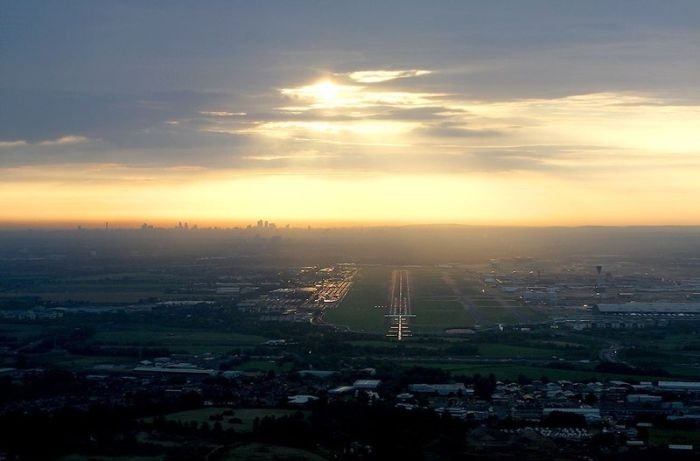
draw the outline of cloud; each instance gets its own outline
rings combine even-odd
[[[297,111],[312,109],[334,109],[338,108],[353,109],[359,109],[379,106],[410,107],[431,106],[435,104],[434,100],[444,94],[412,91],[373,90],[360,85],[351,85],[341,84],[328,80],[323,80],[312,84],[280,89],[280,93],[301,104],[293,107]]]
[[[58,139],[67,135],[101,140],[114,146],[129,146],[131,138],[147,130],[160,133],[162,145],[170,145],[167,134],[174,131],[158,131],[165,122],[201,117],[200,112],[222,101],[235,99],[231,95],[219,93],[183,91],[171,92],[144,92],[126,93],[52,90],[26,90],[5,88],[0,90],[0,135],[0,141],[25,140],[29,143]]]
[[[284,186],[262,201],[255,198],[272,189],[256,179],[267,171],[274,181],[291,176],[349,177],[434,174],[437,178],[414,198],[429,197],[427,201],[403,200],[405,207],[428,212],[443,203],[485,202],[494,213],[517,208],[525,212],[547,200],[563,198],[562,210],[578,214],[577,200],[589,201],[595,216],[601,203],[619,210],[662,197],[669,202],[649,209],[655,214],[682,203],[678,216],[690,215],[700,169],[700,98],[697,88],[700,1],[676,0],[671,8],[658,2],[609,1],[567,2],[505,0],[497,2],[431,2],[395,0],[368,2],[276,2],[273,8],[258,2],[232,1],[179,2],[171,9],[131,1],[73,2],[70,8],[56,2],[13,2],[3,11],[8,21],[1,38],[3,63],[0,79],[0,176],[15,181],[19,169],[28,194],[4,193],[8,196],[34,195],[33,178],[48,175],[52,184],[127,178],[97,202],[108,203],[121,195],[131,179],[151,191],[155,211],[171,202],[193,210],[208,206],[231,206],[229,216],[239,212],[239,203],[249,202],[255,212],[294,195]],[[186,201],[199,194],[181,186],[194,172],[221,176],[222,185],[235,177],[254,178],[233,194],[216,190],[205,201]],[[376,188],[369,195],[359,181],[348,185],[349,202],[328,201],[330,208],[357,207],[357,193],[364,193],[371,205],[385,190],[416,191],[414,178],[397,188]],[[519,177],[528,179],[502,193],[504,207],[491,206],[499,190],[471,186],[479,176],[485,184]],[[581,191],[595,182],[627,191],[595,201]],[[170,175],[178,176],[170,195],[152,186]],[[569,196],[559,193],[560,184],[576,180]],[[684,194],[668,192],[678,184],[694,184]],[[330,197],[324,186],[310,197]],[[68,198],[67,204],[85,209],[80,200]],[[653,190],[653,195],[636,195],[628,190]],[[53,201],[56,188],[40,190]],[[531,189],[543,188],[541,196],[527,197]],[[304,212],[301,208],[285,204],[290,213]],[[445,216],[475,207],[469,203]],[[132,194],[138,204],[149,194]],[[220,197],[245,197],[234,203]],[[310,199],[294,199],[308,206]]]
[[[435,100],[433,106],[411,107],[376,106],[364,116],[368,118],[379,119],[434,122],[434,121],[447,120],[456,117],[466,119],[470,118],[471,114],[464,110],[454,107],[450,107],[449,101]],[[447,105],[436,105],[441,103]]]
[[[32,142],[25,140],[0,141],[0,148],[16,148],[30,146],[39,146],[43,147],[75,145],[90,142],[89,138],[83,136],[69,135],[65,135],[54,139],[46,139]]]
[[[199,113],[202,115],[206,116],[217,117],[228,117],[243,116],[248,115],[244,112],[239,112],[219,111],[200,111]]]
[[[330,171],[440,172],[444,173],[476,171],[536,171],[559,175],[600,165],[610,165],[609,157],[625,150],[637,149],[640,155],[667,155],[666,159],[629,158],[639,166],[694,164],[700,147],[693,131],[700,119],[698,107],[651,94],[606,92],[547,98],[517,99],[497,101],[473,99],[464,94],[403,85],[398,91],[390,85],[348,84],[322,80],[306,85],[272,88],[258,95],[191,93],[161,93],[130,95],[47,94],[67,112],[63,121],[55,109],[51,124],[38,123],[32,137],[8,136],[0,142],[2,166],[101,162],[154,167],[196,166],[209,168],[317,170]],[[72,113],[72,109],[83,107],[92,102],[91,119]],[[681,152],[688,157],[676,161],[667,156]],[[245,108],[246,112],[234,112],[228,107]]]
[[[0,141],[0,148],[12,148],[21,146],[25,146],[28,144],[26,140],[14,140],[10,141]]]
[[[566,168],[550,161],[551,158],[547,155],[526,152],[522,152],[487,150],[481,150],[470,153],[465,160],[467,168],[477,171],[502,172],[515,171],[548,171],[546,172],[566,170]]]
[[[377,70],[357,71],[342,75],[346,75],[352,80],[361,83],[379,83],[397,79],[415,77],[432,74],[433,72],[429,70],[417,69],[411,69],[407,70]]]
[[[67,135],[54,139],[52,139],[39,142],[38,145],[43,146],[55,146],[72,145],[84,143],[89,141],[88,137],[71,135]]]
[[[447,122],[445,123],[433,124],[421,127],[414,130],[415,134],[431,137],[444,138],[490,138],[503,136],[504,132],[493,129],[475,129],[469,128],[459,123],[451,122]]]

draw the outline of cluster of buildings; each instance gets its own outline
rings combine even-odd
[[[337,264],[329,267],[321,267],[313,266],[300,268],[294,278],[288,281],[286,285],[238,301],[237,306],[243,312],[255,313],[260,314],[260,319],[266,321],[312,322],[319,318],[324,310],[338,306],[350,290],[357,270],[354,264]]]
[[[624,381],[592,382],[555,381],[509,382],[493,381],[486,393],[478,384],[453,382],[432,383],[418,382],[401,385],[392,378],[382,380],[373,368],[336,371],[311,369],[273,375],[262,373],[220,369],[218,355],[206,354],[163,357],[140,361],[134,367],[99,365],[77,376],[83,383],[80,393],[29,401],[17,401],[10,404],[11,409],[39,408],[45,410],[58,409],[66,405],[77,406],[98,402],[127,403],[128,395],[147,389],[154,395],[175,399],[188,393],[199,395],[204,406],[257,407],[303,407],[321,399],[350,401],[370,405],[380,401],[388,402],[404,410],[428,409],[503,432],[505,436],[533,435],[550,440],[564,440],[574,443],[587,443],[594,434],[610,431],[623,435],[630,446],[643,447],[645,443],[640,434],[640,427],[649,427],[659,423],[682,423],[700,427],[700,382],[663,380],[656,382],[629,383]],[[553,426],[547,421],[563,415],[574,416],[581,423],[568,426]],[[0,374],[18,379],[41,370],[23,370],[8,368],[0,370]]]
[[[312,376],[318,381],[329,381],[328,385],[316,384],[317,395],[307,394],[304,404],[310,402],[325,394],[331,399],[357,399],[361,396],[371,404],[376,399],[387,399],[394,402],[397,407],[409,410],[428,408],[455,418],[487,424],[496,421],[512,421],[516,426],[502,430],[506,433],[519,434],[530,431],[544,438],[588,441],[594,433],[611,432],[622,434],[631,446],[643,446],[644,442],[639,439],[639,427],[653,427],[650,421],[683,422],[699,427],[700,423],[700,382],[672,381],[644,382],[634,384],[622,381],[596,382],[578,382],[566,381],[548,382],[536,381],[526,384],[497,382],[490,397],[480,396],[473,385],[462,383],[412,383],[392,394],[387,391],[395,386],[383,386],[379,379],[359,379],[351,383],[332,387],[334,372],[325,371]],[[583,425],[553,428],[545,423],[554,414],[563,415],[576,415]],[[294,403],[303,403],[294,396]]]
[[[426,396],[430,406],[437,411],[443,411],[459,417],[484,420],[493,417],[501,419],[510,418],[523,420],[536,421],[554,412],[570,413],[582,416],[590,423],[600,422],[606,419],[617,421],[649,415],[662,416],[673,419],[700,420],[700,383],[694,382],[661,381],[655,384],[648,382],[633,384],[621,381],[583,383],[566,381],[544,383],[539,381],[529,384],[507,383],[498,382],[489,400],[484,400],[475,395],[474,388],[463,384],[413,384],[408,386],[408,392],[402,395],[402,406],[407,407],[406,402],[420,402],[419,396]]]
[[[573,263],[569,262],[538,261],[530,258],[519,258],[508,260],[492,260],[489,265],[476,268],[480,275],[481,282],[486,286],[501,291],[504,295],[515,296],[525,305],[557,307],[589,308],[594,315],[601,314],[666,317],[700,317],[700,277],[679,272],[673,267],[661,268],[657,271],[631,262],[619,261],[603,256],[605,265],[593,259]],[[676,273],[672,276],[662,274]]]

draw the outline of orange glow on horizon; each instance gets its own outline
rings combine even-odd
[[[521,226],[638,225],[700,225],[700,215],[694,206],[694,197],[700,196],[700,188],[693,173],[673,170],[674,187],[661,194],[655,193],[669,178],[655,173],[635,173],[636,184],[620,180],[620,172],[613,171],[593,177],[570,179],[553,178],[542,173],[404,174],[400,175],[299,173],[274,175],[267,172],[190,172],[167,179],[143,179],[142,172],[133,172],[119,180],[75,181],[48,178],[0,184],[0,222],[3,226],[72,227],[79,224],[101,227],[106,222],[135,228],[145,222],[162,227],[170,227],[181,220],[203,227],[233,227],[251,224],[262,218],[283,226],[304,227],[308,225],[334,227],[425,224],[445,224]],[[70,172],[56,172],[60,177],[69,178]]]
[[[152,158],[146,149],[124,152],[83,136],[68,135],[42,142],[15,141],[0,143],[0,148],[12,154],[15,149],[37,150],[50,163],[54,151],[83,149],[84,159],[93,147],[108,159],[127,159],[122,163],[42,164],[0,168],[0,222],[3,226],[31,225],[50,226],[111,222],[134,228],[144,222],[165,227],[184,220],[205,227],[244,226],[261,218],[298,227],[433,224],[544,226],[615,225],[700,225],[698,172],[700,168],[700,138],[696,133],[700,118],[700,106],[673,103],[653,96],[622,93],[593,93],[547,99],[517,99],[506,101],[478,101],[456,95],[375,84],[398,79],[406,80],[432,73],[424,69],[362,71],[303,85],[275,90],[290,106],[267,108],[274,116],[247,119],[248,113],[213,109],[198,112],[205,118],[186,129],[187,119],[173,122],[169,129],[217,137],[221,144],[183,147],[177,155]]]

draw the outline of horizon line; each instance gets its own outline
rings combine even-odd
[[[608,224],[601,223],[579,224],[537,224],[515,223],[511,224],[483,223],[459,223],[441,222],[423,223],[359,222],[337,221],[317,221],[299,222],[278,224],[274,221],[267,220],[268,227],[257,227],[257,221],[237,221],[215,224],[208,222],[201,224],[191,221],[139,221],[104,221],[100,223],[80,221],[69,222],[45,221],[0,222],[0,231],[38,230],[55,231],[112,231],[143,230],[214,231],[236,230],[269,231],[347,229],[412,228],[440,227],[445,228],[490,228],[513,229],[519,228],[530,229],[573,229],[596,228],[621,229],[630,228],[700,228],[700,224],[660,223]]]

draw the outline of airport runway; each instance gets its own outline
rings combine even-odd
[[[409,272],[405,270],[395,270],[392,274],[392,283],[391,296],[389,306],[389,312],[386,316],[389,320],[389,326],[387,336],[396,338],[400,341],[411,336],[409,319],[415,316],[412,311],[411,298],[411,290],[409,278]]]

